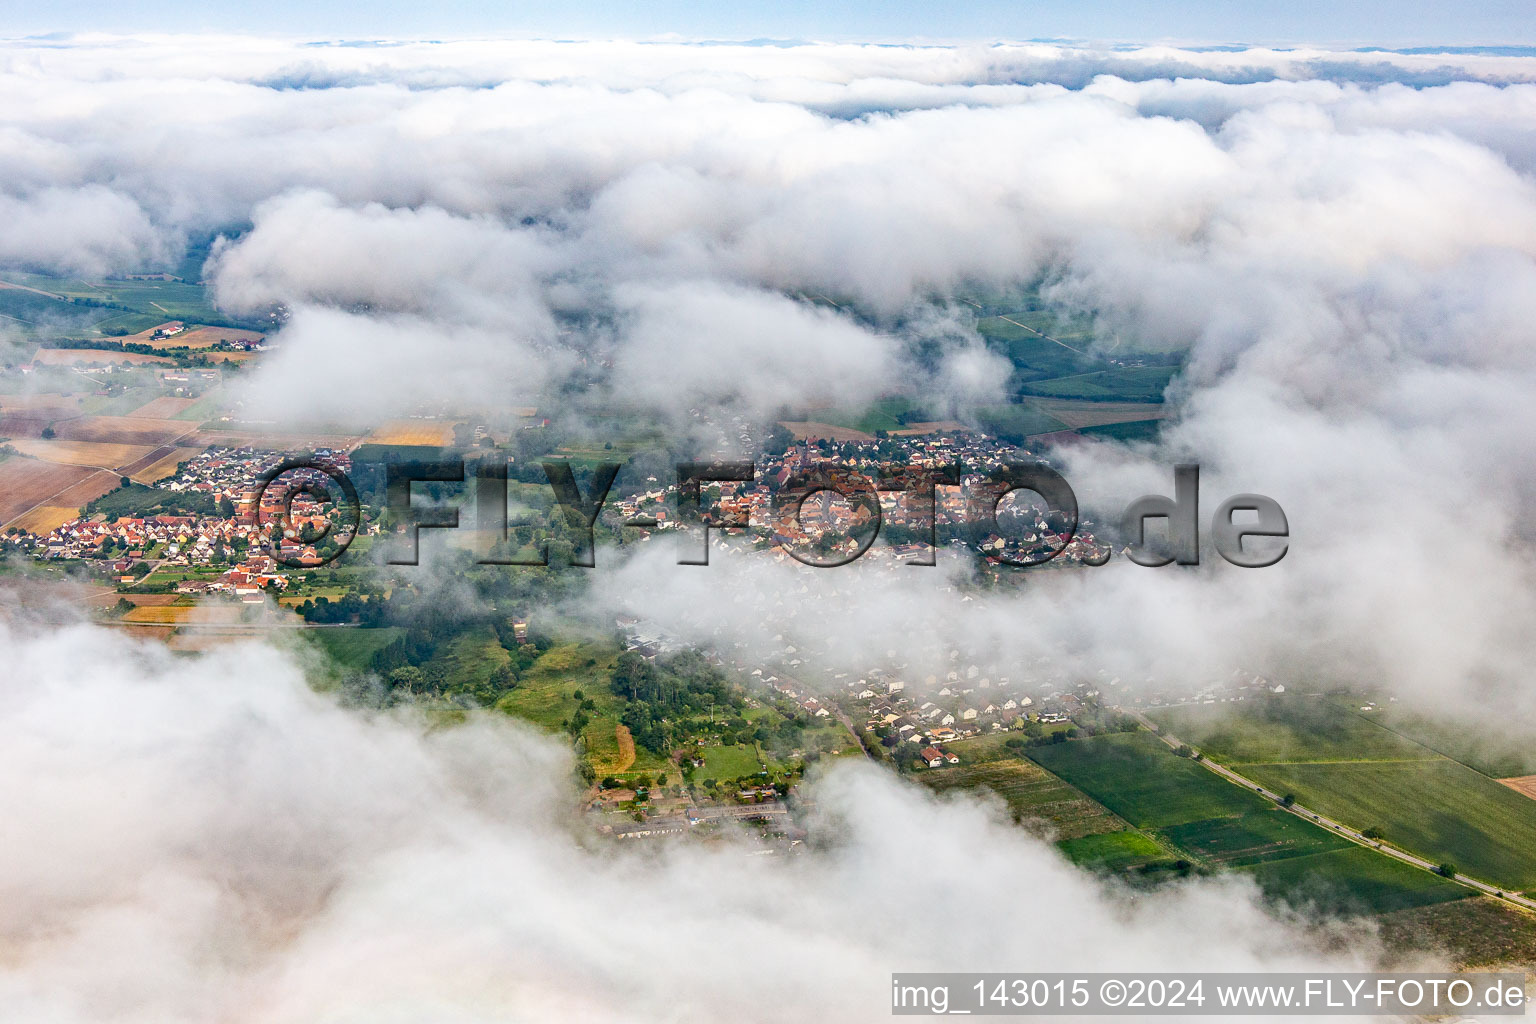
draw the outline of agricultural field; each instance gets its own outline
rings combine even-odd
[[[1536,802],[1457,762],[1442,758],[1430,761],[1233,765],[1234,769],[1278,792],[1291,792],[1302,805],[1359,828],[1378,827],[1387,842],[1437,862],[1450,861],[1466,874],[1503,887],[1522,890],[1536,888]]]
[[[1029,748],[1029,756],[1137,826],[1150,830],[1153,839],[1209,867],[1247,872],[1269,896],[1295,904],[1312,904],[1336,913],[1381,912],[1462,897],[1468,889],[1333,835],[1220,777],[1191,759],[1180,758],[1150,734],[1134,732]]]
[[[445,447],[452,445],[454,437],[454,420],[399,419],[388,421],[371,432],[366,440],[371,444]]]
[[[70,503],[59,496],[96,475],[96,471],[81,467],[56,464],[22,457],[11,457],[0,462],[0,525],[8,525],[35,506],[46,505],[62,506]]]
[[[178,443],[203,448],[214,446],[237,447],[246,446],[280,451],[285,450],[312,451],[321,447],[336,450],[350,450],[360,439],[357,435],[326,431],[304,432],[275,429],[246,429],[218,426],[199,429],[194,433],[178,438]],[[425,451],[418,449],[413,457],[430,458],[436,450]],[[166,421],[176,423],[183,429],[193,428],[196,424],[182,420]],[[354,455],[354,461],[361,461],[360,455]]]
[[[1015,365],[1015,377],[1021,381],[1034,381],[1074,375],[1104,368],[1103,362],[1089,353],[1093,341],[1091,328],[1065,322],[1050,313],[1033,311],[1004,313],[978,319],[976,329],[982,337],[1002,347]]]
[[[51,503],[57,505],[79,508],[109,493],[119,486],[120,478],[116,473],[97,470],[78,482],[54,495]]]
[[[1422,950],[1442,955],[1458,969],[1464,970],[1508,966],[1524,967],[1536,961],[1536,916],[1524,913],[1488,896],[1473,895],[1461,900],[1437,903],[1384,914],[1377,921],[1383,939],[1389,949]]]
[[[35,437],[53,421],[82,415],[86,398],[75,394],[28,394],[24,395],[0,395],[0,438]]]
[[[64,421],[56,425],[55,430],[59,439],[120,444],[157,446],[166,444],[192,431],[193,425],[181,420],[112,415],[95,415]]]
[[[167,419],[178,419],[180,413],[196,404],[197,400],[188,398],[180,398],[168,396],[160,396],[132,410],[132,415],[136,418]]]
[[[38,366],[111,365],[129,364],[138,365],[175,365],[175,360],[168,357],[113,350],[83,349],[41,348],[33,355],[33,364]]]
[[[977,763],[965,763],[921,772],[916,779],[937,793],[985,789],[1003,800],[1015,821],[1037,820],[1046,823],[1058,839],[1073,840],[1086,836],[1124,831],[1126,823],[1085,795],[1031,762],[1010,758]]]
[[[1024,393],[1048,398],[1077,399],[1106,403],[1122,402],[1159,403],[1177,370],[1175,366],[1136,366],[1132,367],[1116,367],[1047,380],[1032,381],[1022,387]]]
[[[781,421],[780,425],[790,432],[796,440],[815,439],[824,439],[838,442],[853,441],[872,441],[876,439],[873,434],[861,430],[835,424],[816,421]]]
[[[1158,438],[1164,421],[1160,419],[1107,424],[1081,428],[1079,432],[1083,436],[1121,442],[1155,442]]]
[[[1031,404],[1021,403],[980,407],[976,411],[977,420],[982,429],[997,436],[1017,443],[1027,437],[1058,432],[1068,429],[1066,424]]]
[[[924,411],[917,400],[907,396],[893,395],[880,398],[863,408],[839,409],[818,407],[800,410],[799,414],[807,421],[826,427],[840,427],[870,435],[879,429],[893,434],[921,426],[914,418],[931,419],[927,415],[914,416]]]
[[[230,602],[180,605],[140,605],[124,614],[121,621],[128,623],[186,626],[227,626],[240,624],[245,621],[246,605]]]
[[[169,446],[159,446],[141,459],[129,465],[122,467],[121,472],[137,483],[150,484],[173,474],[179,464],[201,451],[201,449]]]
[[[1353,845],[1347,849],[1270,861],[1243,869],[1267,895],[1290,904],[1334,915],[1377,914],[1468,898],[1471,891],[1451,881],[1384,856],[1366,848]]]
[[[1351,846],[1349,841],[1279,809],[1269,809],[1231,818],[1217,818],[1171,826],[1163,829],[1159,833],[1164,839],[1212,864],[1227,867],[1240,867],[1290,857],[1326,852]]]
[[[1086,835],[1059,841],[1056,846],[1077,866],[1116,873],[1171,859],[1170,852],[1140,830],[1124,830]]]
[[[385,648],[405,631],[397,626],[386,626],[380,629],[360,629],[350,628],[326,628],[304,629],[304,638],[326,653],[333,665],[355,672],[366,671],[379,649]]]
[[[35,534],[46,534],[78,517],[78,508],[74,506],[44,505],[35,508],[7,524]]]
[[[189,281],[160,278],[137,280],[92,280],[21,273],[6,273],[6,283],[33,290],[30,294],[42,297],[52,297],[58,317],[71,316],[71,322],[93,325],[96,332],[111,329],[141,331],[171,320],[193,323],[217,322],[225,319],[209,303],[203,286]],[[128,309],[117,309],[72,303],[68,300],[97,303],[110,303]]]
[[[126,466],[136,463],[153,450],[149,446],[91,441],[25,439],[13,439],[10,444],[24,455],[46,462],[122,472]]]
[[[1134,825],[1143,828],[1156,828],[1213,818],[1235,816],[1268,809],[1268,802],[1219,778],[1209,770],[1191,760],[1176,757],[1154,736],[1139,732],[1089,738],[1028,748],[1027,756]]]
[[[1150,715],[1165,731],[1224,763],[1297,762],[1355,760],[1422,760],[1436,757],[1435,752],[1405,738],[1352,711],[1340,707],[1321,697],[1277,695],[1231,703],[1194,705],[1160,709]]]
[[[1190,743],[1236,771],[1277,792],[1292,793],[1301,804],[1357,828],[1379,828],[1387,842],[1436,862],[1449,861],[1471,876],[1514,889],[1536,888],[1536,801],[1385,727],[1366,714],[1322,697],[1276,696],[1234,704],[1204,705],[1158,710],[1152,716],[1170,735]]]
[[[1536,774],[1536,730],[1506,719],[1488,718],[1481,721],[1469,721],[1417,712],[1397,704],[1386,703],[1372,717],[1385,727],[1493,778],[1508,778]]]
[[[1159,419],[1166,414],[1166,407],[1152,404],[1102,401],[1098,402],[1043,398],[1026,400],[1028,404],[1074,430],[1091,427]]]

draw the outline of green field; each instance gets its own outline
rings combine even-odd
[[[559,730],[561,721],[573,715],[578,703],[572,694],[579,689],[598,706],[593,719],[609,715],[612,723],[616,723],[621,699],[611,693],[609,682],[617,650],[609,645],[571,643],[552,646],[520,677],[515,688],[497,702],[498,709],[550,730]]]
[[[1234,765],[1234,769],[1276,791],[1293,793],[1302,805],[1358,828],[1379,827],[1386,841],[1436,862],[1450,861],[1468,875],[1508,888],[1523,890],[1536,887],[1536,802],[1452,760],[1438,759],[1433,761]]]
[[[1266,809],[1270,805],[1257,795],[1230,784],[1190,759],[1176,757],[1165,745],[1147,733],[1125,733],[1028,748],[1028,756],[1139,828],[1158,828],[1211,818],[1236,816]]]
[[[1154,419],[1096,425],[1080,428],[1078,432],[1087,436],[1125,442],[1154,442],[1158,439],[1163,424],[1168,421],[1161,419]]]
[[[761,755],[755,744],[736,744],[729,746],[710,746],[703,748],[704,766],[694,770],[693,781],[698,785],[712,778],[718,781],[733,780],[740,777],[758,775],[765,766],[771,771],[777,766],[768,758]]]
[[[1514,889],[1536,887],[1536,803],[1470,768],[1381,725],[1379,721],[1340,703],[1319,697],[1275,696],[1246,702],[1162,709],[1152,715],[1165,731],[1278,793],[1292,793],[1302,805],[1359,829],[1378,828],[1388,842],[1436,862],[1450,861],[1471,876]]]
[[[1102,361],[1088,354],[1092,341],[1091,327],[1065,322],[1052,314],[1040,311],[1006,313],[978,319],[976,327],[982,337],[1004,348],[1015,367],[1018,380],[1036,381],[1080,374],[1107,368]],[[1041,336],[1034,331],[1044,332],[1056,341]]]
[[[1224,763],[1394,760],[1434,758],[1435,753],[1355,713],[1319,697],[1293,696],[1270,696],[1238,702],[1159,709],[1150,716],[1170,734]]]
[[[1171,854],[1146,834],[1136,830],[1119,831],[1087,835],[1060,841],[1057,845],[1070,860],[1078,866],[1112,872],[1118,872],[1169,859]]]
[[[5,271],[0,273],[0,280],[38,290],[0,289],[0,311],[7,319],[30,324],[30,333],[79,336],[99,335],[107,330],[134,333],[173,319],[215,325],[246,326],[261,328],[261,324],[236,322],[210,305],[203,285],[186,281],[89,280]]]
[[[1381,855],[1364,847],[1352,846],[1346,849],[1266,862],[1243,870],[1251,875],[1267,895],[1290,904],[1332,914],[1384,913],[1465,898],[1470,890],[1435,875]]]
[[[1167,827],[1159,832],[1164,839],[1214,865],[1240,867],[1270,861],[1325,852],[1350,846],[1349,841],[1279,809],[1269,809],[1231,818],[1206,819]]]
[[[936,792],[983,789],[993,792],[1004,801],[1016,822],[1035,818],[1047,822],[1058,837],[1069,839],[1123,830],[1124,822],[1074,788],[1032,763],[1015,759],[1000,759],[977,763],[966,763],[922,772],[916,777]]]
[[[974,412],[977,423],[986,432],[1016,443],[1030,436],[1067,430],[1067,426],[1063,422],[1031,405],[1025,404],[1005,404],[980,407]]]
[[[437,657],[443,663],[445,688],[451,690],[468,690],[487,684],[495,671],[509,663],[510,657],[499,641],[495,631],[488,624],[467,631],[455,637]]]
[[[1381,725],[1496,779],[1536,774],[1536,731],[1507,720],[1474,722],[1421,713],[1388,704],[1376,713]]]
[[[303,631],[306,638],[316,644],[339,666],[356,671],[363,671],[369,668],[374,653],[386,646],[404,632],[400,627],[391,627],[367,629],[352,627],[319,627]]]
[[[1126,401],[1159,402],[1178,367],[1173,366],[1131,366],[1106,369],[1065,377],[1030,382],[1022,387],[1023,393],[1046,397],[1081,399],[1096,401]]]
[[[873,434],[878,430],[893,431],[902,429],[905,425],[900,417],[910,420],[941,420],[946,418],[945,410],[924,408],[917,400],[904,396],[885,396],[865,407],[850,409],[811,408],[798,410],[793,418],[809,420]]]

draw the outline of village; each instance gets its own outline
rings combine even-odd
[[[783,489],[798,477],[812,472],[846,480],[845,493],[851,495],[877,479],[915,471],[952,472],[959,467],[954,484],[878,491],[880,528],[897,538],[889,552],[902,562],[928,565],[930,534],[961,548],[970,543],[993,564],[1004,562],[1060,565],[1100,565],[1111,549],[1094,535],[1090,519],[1080,518],[1069,540],[1067,522],[1047,509],[1007,498],[997,512],[996,527],[974,536],[961,533],[986,517],[997,500],[998,487],[991,475],[1012,465],[1042,462],[1034,453],[981,432],[957,427],[953,429],[866,441],[838,441],[810,436],[789,443],[781,453],[762,449],[755,460],[753,481],[708,483],[702,489],[713,501],[703,503],[702,519],[713,526],[748,523],[761,548],[771,549],[776,559],[804,556],[815,548],[824,565],[859,557],[870,543],[856,535],[872,530],[875,517],[865,501],[832,499],[825,490],[803,502]],[[677,482],[649,478],[650,487],[605,505],[605,520],[615,528],[644,522],[642,529],[676,530],[683,527],[676,512]]]
[[[169,585],[178,594],[227,595],[254,605],[290,586],[286,567],[323,564],[324,558],[311,539],[334,526],[335,502],[320,501],[303,483],[325,484],[323,475],[303,470],[284,475],[262,490],[261,477],[284,459],[288,453],[245,447],[215,447],[199,452],[181,464],[174,475],[153,485],[176,512],[129,516],[115,510],[108,495],[103,510],[91,511],[40,536],[17,531],[8,538],[18,549],[46,561],[85,559],[99,562],[102,571],[121,587],[150,588]],[[347,453],[325,449],[313,454],[345,472],[351,465]],[[182,510],[194,508],[212,509],[204,515]],[[176,570],[199,570],[194,575]]]

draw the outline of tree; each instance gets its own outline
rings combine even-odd
[[[55,432],[51,424],[46,426],[41,431],[39,436],[43,439],[53,439],[55,436]]]
[[[1457,866],[1451,862],[1443,862],[1435,868],[1435,872],[1447,878],[1454,878],[1459,872]]]
[[[1294,795],[1290,793],[1286,793],[1282,798],[1280,802],[1282,806],[1288,809],[1292,807],[1295,803],[1295,799]]]
[[[1381,840],[1383,837],[1383,832],[1381,828],[1377,826],[1370,826],[1361,832],[1364,838],[1375,840]]]
[[[389,681],[392,687],[414,693],[420,688],[424,680],[422,669],[408,665],[393,670],[389,676]]]
[[[1179,744],[1174,753],[1179,757],[1190,758],[1193,754],[1193,750],[1191,746],[1187,744]]]
[[[124,488],[130,487],[132,484],[132,479],[125,475],[120,477],[120,486]]]

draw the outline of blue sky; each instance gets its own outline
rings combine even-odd
[[[0,0],[0,35],[13,36],[59,31],[233,31],[329,37],[406,36],[416,38],[445,38],[468,35],[607,36],[650,37],[667,34],[709,39],[1020,39],[1057,37],[1101,41],[1176,41],[1202,43],[1290,43],[1406,45],[1503,45],[1536,43],[1536,5],[1530,0],[1503,0],[1450,4],[1437,0],[1093,0],[971,0],[954,4],[907,0],[804,0],[751,4],[689,0],[570,0],[564,3],[281,0],[259,3],[202,3],[185,0],[53,0],[47,3]]]

